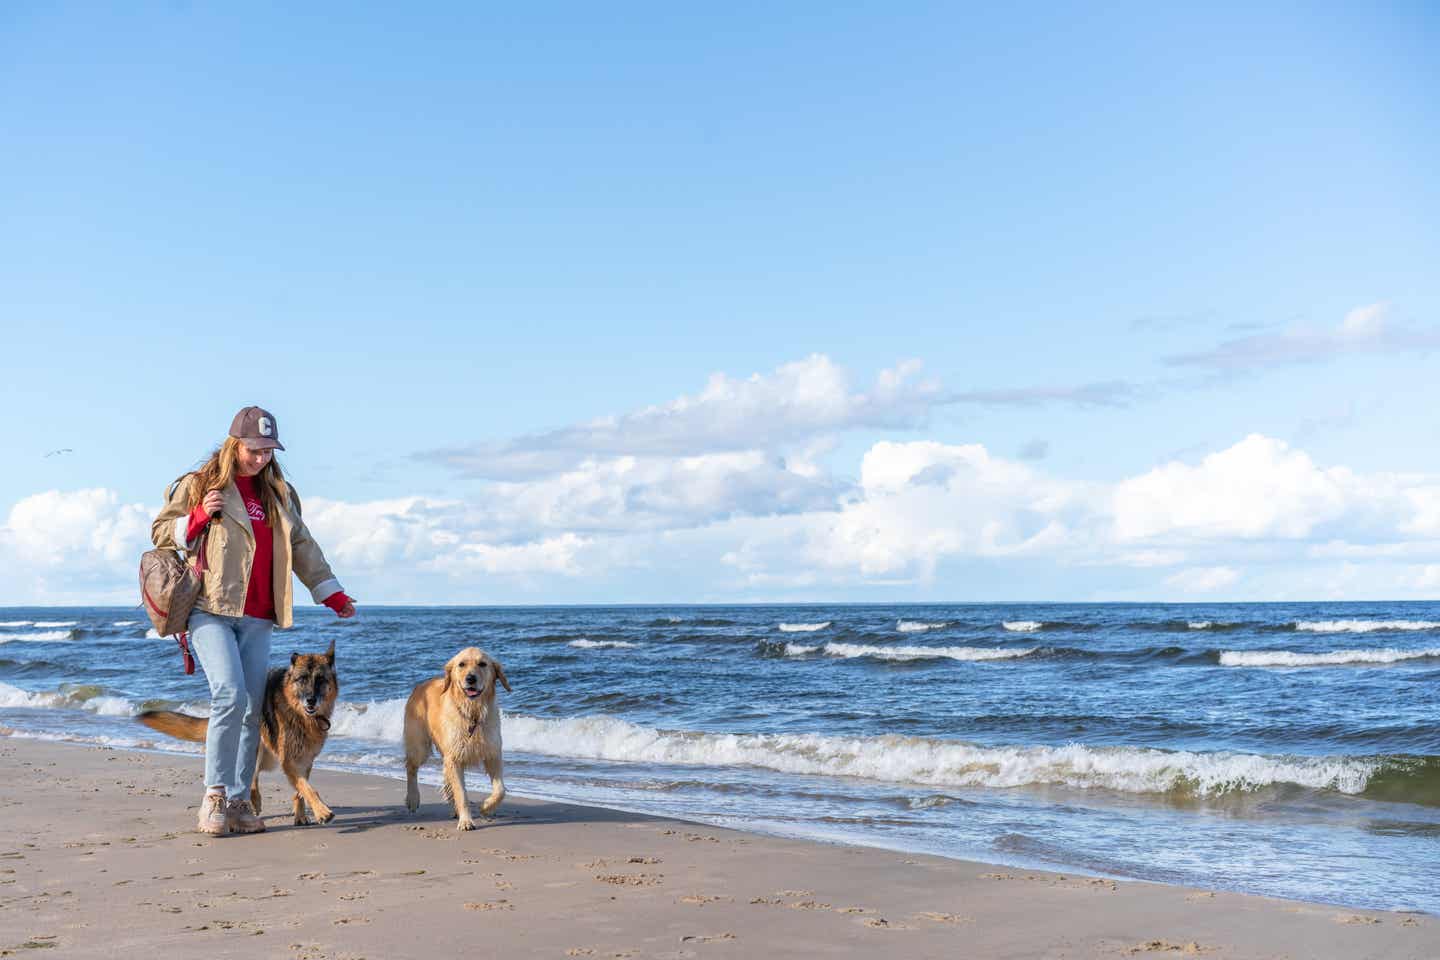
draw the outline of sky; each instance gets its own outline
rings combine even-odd
[[[247,403],[273,411],[308,523],[348,591],[364,604],[1430,599],[1440,593],[1440,174],[1440,14],[1429,4],[1011,6],[995,10],[956,4],[485,5],[75,4],[21,1],[0,7],[0,376],[10,468],[0,473],[0,605],[127,603],[165,484],[206,456]]]

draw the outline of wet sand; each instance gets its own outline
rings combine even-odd
[[[0,957],[269,957],[296,960],[381,960],[456,956],[637,958],[818,957],[1117,958],[1440,958],[1440,920],[1426,915],[1375,912],[1138,882],[1122,882],[846,846],[781,839],[602,809],[509,797],[494,820],[460,834],[434,787],[422,787],[424,805],[415,817],[402,810],[403,782],[317,769],[313,783],[338,815],[330,825],[297,827],[290,824],[290,790],[279,777],[264,775],[266,834],[212,838],[193,833],[201,760],[5,737],[0,751]]]

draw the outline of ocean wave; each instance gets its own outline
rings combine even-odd
[[[508,750],[566,758],[711,767],[753,767],[793,774],[856,777],[880,781],[944,787],[1017,787],[1045,785],[1106,789],[1129,793],[1213,796],[1283,784],[1360,794],[1377,771],[1391,767],[1384,758],[1273,756],[1241,753],[1172,751],[1136,747],[1044,746],[987,747],[946,739],[896,736],[839,737],[807,733],[775,734],[736,734],[650,728],[607,715],[552,719],[504,713],[502,727]],[[400,743],[403,733],[405,697],[366,704],[340,703],[332,718],[331,734]]]
[[[554,719],[502,713],[505,744],[511,751],[563,758],[718,768],[748,767],[801,775],[848,777],[937,788],[1059,786],[1129,793],[1211,798],[1285,785],[1404,802],[1440,804],[1440,758],[1421,756],[1315,757],[1082,745],[989,747],[948,739],[891,735],[846,737],[807,733],[727,733],[651,728],[607,715]],[[394,745],[374,755],[377,760],[398,763],[407,697],[337,705],[330,730],[333,737],[364,739]],[[106,716],[133,716],[140,706],[95,688],[33,693],[0,682],[0,706],[80,708]],[[199,744],[179,744],[166,738],[56,735],[3,728],[8,735],[125,746],[176,748],[199,753]],[[344,760],[347,747],[339,742],[327,757]],[[203,715],[186,703],[184,711]]]
[[[1389,664],[1408,660],[1440,657],[1440,648],[1421,650],[1401,650],[1393,648],[1343,650],[1320,653],[1308,653],[1279,650],[1273,651],[1222,651],[1219,656],[1219,663],[1224,666],[1243,667],[1295,667],[1361,664]]]
[[[849,659],[866,657],[888,660],[947,659],[965,661],[980,661],[1021,658],[1034,653],[1037,648],[1010,649],[984,648],[958,646],[936,647],[908,646],[878,646],[832,642],[817,646],[785,644],[785,656],[803,656],[819,652],[829,656]]]
[[[403,736],[404,718],[408,696],[388,700],[357,703],[342,701],[337,703],[331,717],[330,735],[400,742]]]
[[[813,632],[825,629],[831,626],[832,621],[825,621],[817,623],[782,623],[778,624],[778,629],[782,632]]]
[[[146,630],[145,639],[152,639],[156,640],[160,639],[164,639],[155,628],[151,627]]]
[[[983,747],[956,741],[895,736],[845,738],[811,734],[721,734],[653,729],[605,716],[555,720],[507,715],[504,725],[506,743],[511,749],[547,755],[616,761],[713,766],[749,766],[802,775],[853,776],[875,780],[940,786],[1013,787],[1048,785],[1106,789],[1129,793],[1174,793],[1209,796],[1285,784],[1359,794],[1381,763],[1360,758],[1317,758],[1225,753],[1175,752],[1133,747],[1091,747],[1075,744],[1059,747]]]
[[[724,618],[702,617],[689,619],[676,616],[668,616],[651,620],[648,625],[655,627],[674,626],[683,624],[691,626],[710,627],[735,625],[736,621]]]
[[[1331,632],[1364,633],[1383,631],[1413,631],[1440,630],[1440,622],[1430,621],[1395,620],[1391,621],[1371,620],[1332,620],[1330,621],[1296,621],[1295,626],[1296,631],[1331,633]]]
[[[126,627],[139,625],[142,621],[134,620],[125,620],[112,623],[112,627]]]
[[[0,621],[0,627],[10,628],[32,626],[32,621],[24,620],[17,620],[15,621]]]
[[[30,625],[39,628],[51,628],[74,627],[78,625],[78,621],[35,621]]]
[[[594,641],[584,638],[569,642],[568,646],[585,649],[605,649],[614,648],[618,649],[631,648],[636,648],[641,645],[630,642],[613,640],[599,641]]]
[[[8,727],[0,727],[0,735],[24,739],[63,743],[71,743],[119,749],[131,749],[138,748],[173,753],[204,754],[204,743],[185,742],[162,736],[152,738],[143,735],[131,736],[96,735],[74,733],[61,733],[26,730]]]
[[[37,633],[0,633],[0,644],[12,642],[59,642],[73,639],[73,630],[56,630]]]
[[[57,708],[84,709],[99,715],[121,717],[134,716],[140,709],[126,698],[105,694],[100,687],[87,685],[59,691],[39,692],[27,691],[0,681],[0,707]]]
[[[1035,621],[1007,621],[1002,623],[1003,628],[1008,631],[1015,632],[1033,632],[1042,629],[1043,623]]]
[[[1206,630],[1212,628],[1214,625],[1213,621],[1204,620],[1206,621],[1187,621],[1187,628],[1193,630]]]
[[[902,619],[897,622],[897,631],[903,633],[922,632],[926,632],[945,628],[949,626],[951,622],[934,622],[912,621]]]

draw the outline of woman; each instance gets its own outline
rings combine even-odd
[[[263,698],[273,627],[291,627],[292,569],[316,599],[344,619],[355,616],[354,601],[345,594],[301,518],[301,505],[293,488],[285,480],[272,451],[283,450],[274,416],[261,408],[249,405],[235,415],[227,438],[197,471],[187,474],[171,487],[166,504],[151,526],[156,547],[194,551],[205,536],[203,589],[189,620],[189,641],[204,670],[213,696],[206,740],[205,785],[197,829],[209,835],[262,832],[266,827],[251,805],[248,791],[255,772]]]

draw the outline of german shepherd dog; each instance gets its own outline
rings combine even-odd
[[[261,741],[255,775],[251,785],[251,801],[257,816],[261,809],[259,772],[279,765],[295,790],[293,801],[294,825],[330,822],[335,816],[308,781],[312,766],[325,744],[338,691],[338,678],[334,667],[335,647],[333,639],[325,654],[292,654],[289,668],[272,668],[267,675],[262,710]],[[136,719],[153,729],[182,740],[205,742],[209,720],[172,711],[153,710],[140,713]],[[306,813],[306,803],[314,814],[314,820]]]

